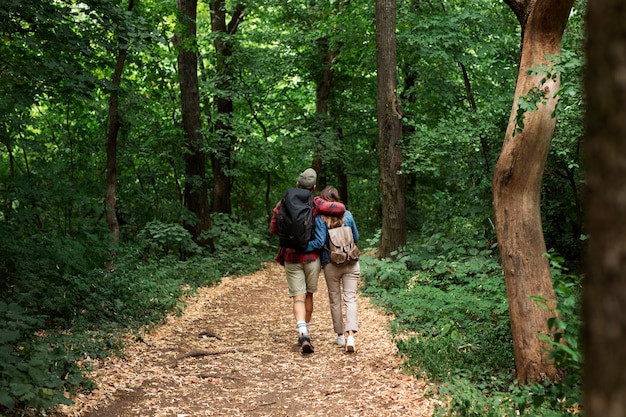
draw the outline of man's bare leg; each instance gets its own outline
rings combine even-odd
[[[306,296],[308,294],[300,294],[293,297],[293,312],[296,322],[300,322],[302,321],[307,322],[306,317],[307,319]]]
[[[310,323],[312,315],[313,309],[313,293],[306,293],[305,306],[306,313],[305,316],[305,321],[308,323],[306,324]]]

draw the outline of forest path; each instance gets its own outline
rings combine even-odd
[[[264,269],[250,275],[224,279],[216,286],[201,289],[189,299],[182,315],[169,317],[165,324],[144,335],[141,341],[129,343],[122,358],[111,358],[98,365],[91,376],[97,383],[97,389],[89,395],[77,397],[75,406],[59,408],[52,416],[111,417],[141,416],[146,417],[248,416],[431,416],[435,401],[427,392],[427,383],[401,373],[401,361],[396,355],[396,349],[387,330],[388,317],[362,297],[358,298],[359,330],[355,353],[347,353],[334,343],[326,285],[321,273],[311,326],[311,335],[315,353],[304,356],[298,348],[291,301],[288,296],[282,266],[272,262]]]

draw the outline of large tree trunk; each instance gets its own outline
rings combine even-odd
[[[109,100],[109,121],[107,135],[106,155],[107,157],[107,179],[105,201],[105,215],[111,236],[111,242],[115,244],[119,243],[119,223],[116,212],[117,158],[117,138],[120,127],[119,114],[119,100],[118,96],[119,90],[115,90],[111,92]],[[111,81],[114,88],[119,89],[121,82],[121,78],[125,63],[128,51],[127,46],[120,46],[128,44],[126,39],[119,39],[119,49],[113,76]],[[114,269],[113,263],[117,254],[114,248],[111,253],[111,258],[107,264],[107,269]],[[134,0],[130,0],[127,9],[130,13],[134,7]]]
[[[542,178],[556,122],[552,115],[557,99],[555,95],[560,85],[560,79],[550,79],[541,85],[542,75],[529,75],[528,70],[540,64],[550,65],[545,54],[560,54],[562,36],[573,0],[533,0],[524,2],[514,2],[516,14],[522,17],[522,51],[512,110],[502,150],[495,168],[493,183],[493,207],[496,231],[506,283],[513,338],[517,377],[522,383],[555,378],[557,369],[547,360],[546,345],[537,337],[538,333],[548,334],[547,320],[556,313],[542,308],[531,297],[543,297],[550,307],[554,307],[555,297],[548,260],[542,255],[547,252],[542,227],[540,203]],[[524,114],[523,129],[519,129],[518,108],[520,98],[534,89],[542,94],[544,102],[538,104],[538,109]],[[525,8],[522,14],[519,7],[523,4]]]
[[[586,209],[590,237],[588,245],[585,283],[583,289],[583,347],[585,357],[583,382],[585,416],[590,417],[626,417],[626,277],[626,145],[626,85],[624,78],[626,68],[626,8],[623,0],[593,0],[588,3],[587,25],[588,29],[586,79],[586,132],[585,145],[586,177]]]
[[[237,6],[228,25],[226,23],[225,1],[221,0],[211,1],[212,27],[215,36],[214,43],[216,54],[216,65],[218,81],[216,86],[218,91],[215,96],[215,101],[217,109],[217,118],[214,129],[215,145],[216,151],[211,154],[213,178],[212,211],[222,213],[231,213],[231,190],[232,186],[229,172],[232,168],[232,151],[235,138],[230,120],[234,112],[233,102],[229,93],[232,89],[232,83],[233,71],[230,62],[232,54],[232,42],[231,38],[236,32],[239,24],[243,17],[243,5]]]
[[[181,32],[177,33],[175,41],[179,48],[178,59],[179,82],[180,84],[183,126],[186,138],[185,161],[185,203],[187,208],[197,216],[198,221],[194,224],[187,224],[186,227],[190,232],[196,242],[204,246],[212,244],[209,239],[200,239],[201,232],[208,231],[211,225],[206,174],[206,165],[207,159],[203,146],[203,137],[200,131],[201,127],[197,62],[197,57],[194,46],[196,41],[196,22],[197,0],[177,0],[177,6],[179,10]]]
[[[393,251],[406,244],[406,219],[405,188],[404,179],[399,173],[402,161],[402,151],[399,144],[402,137],[402,125],[396,93],[396,0],[376,0],[377,84],[377,114],[378,120],[380,183],[382,198],[382,231],[379,256],[387,258]]]

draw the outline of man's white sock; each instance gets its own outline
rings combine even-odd
[[[304,336],[308,336],[309,332],[308,331],[308,327],[306,322],[302,321],[298,321],[297,323],[297,327],[299,334]]]

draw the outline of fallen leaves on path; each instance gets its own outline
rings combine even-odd
[[[58,407],[54,417],[111,417],[132,416],[153,417],[240,416],[430,416],[437,400],[428,394],[427,383],[400,372],[401,360],[387,330],[390,318],[374,307],[362,296],[358,301],[359,327],[356,353],[349,354],[334,344],[327,294],[323,274],[316,297],[311,329],[315,353],[304,356],[298,348],[291,301],[288,296],[282,267],[272,263],[262,270],[248,276],[224,278],[219,285],[200,289],[197,294],[189,298],[183,315],[169,317],[166,323],[126,347],[123,358],[110,358],[97,364],[91,375],[98,386],[91,394],[74,397],[75,405]]]

